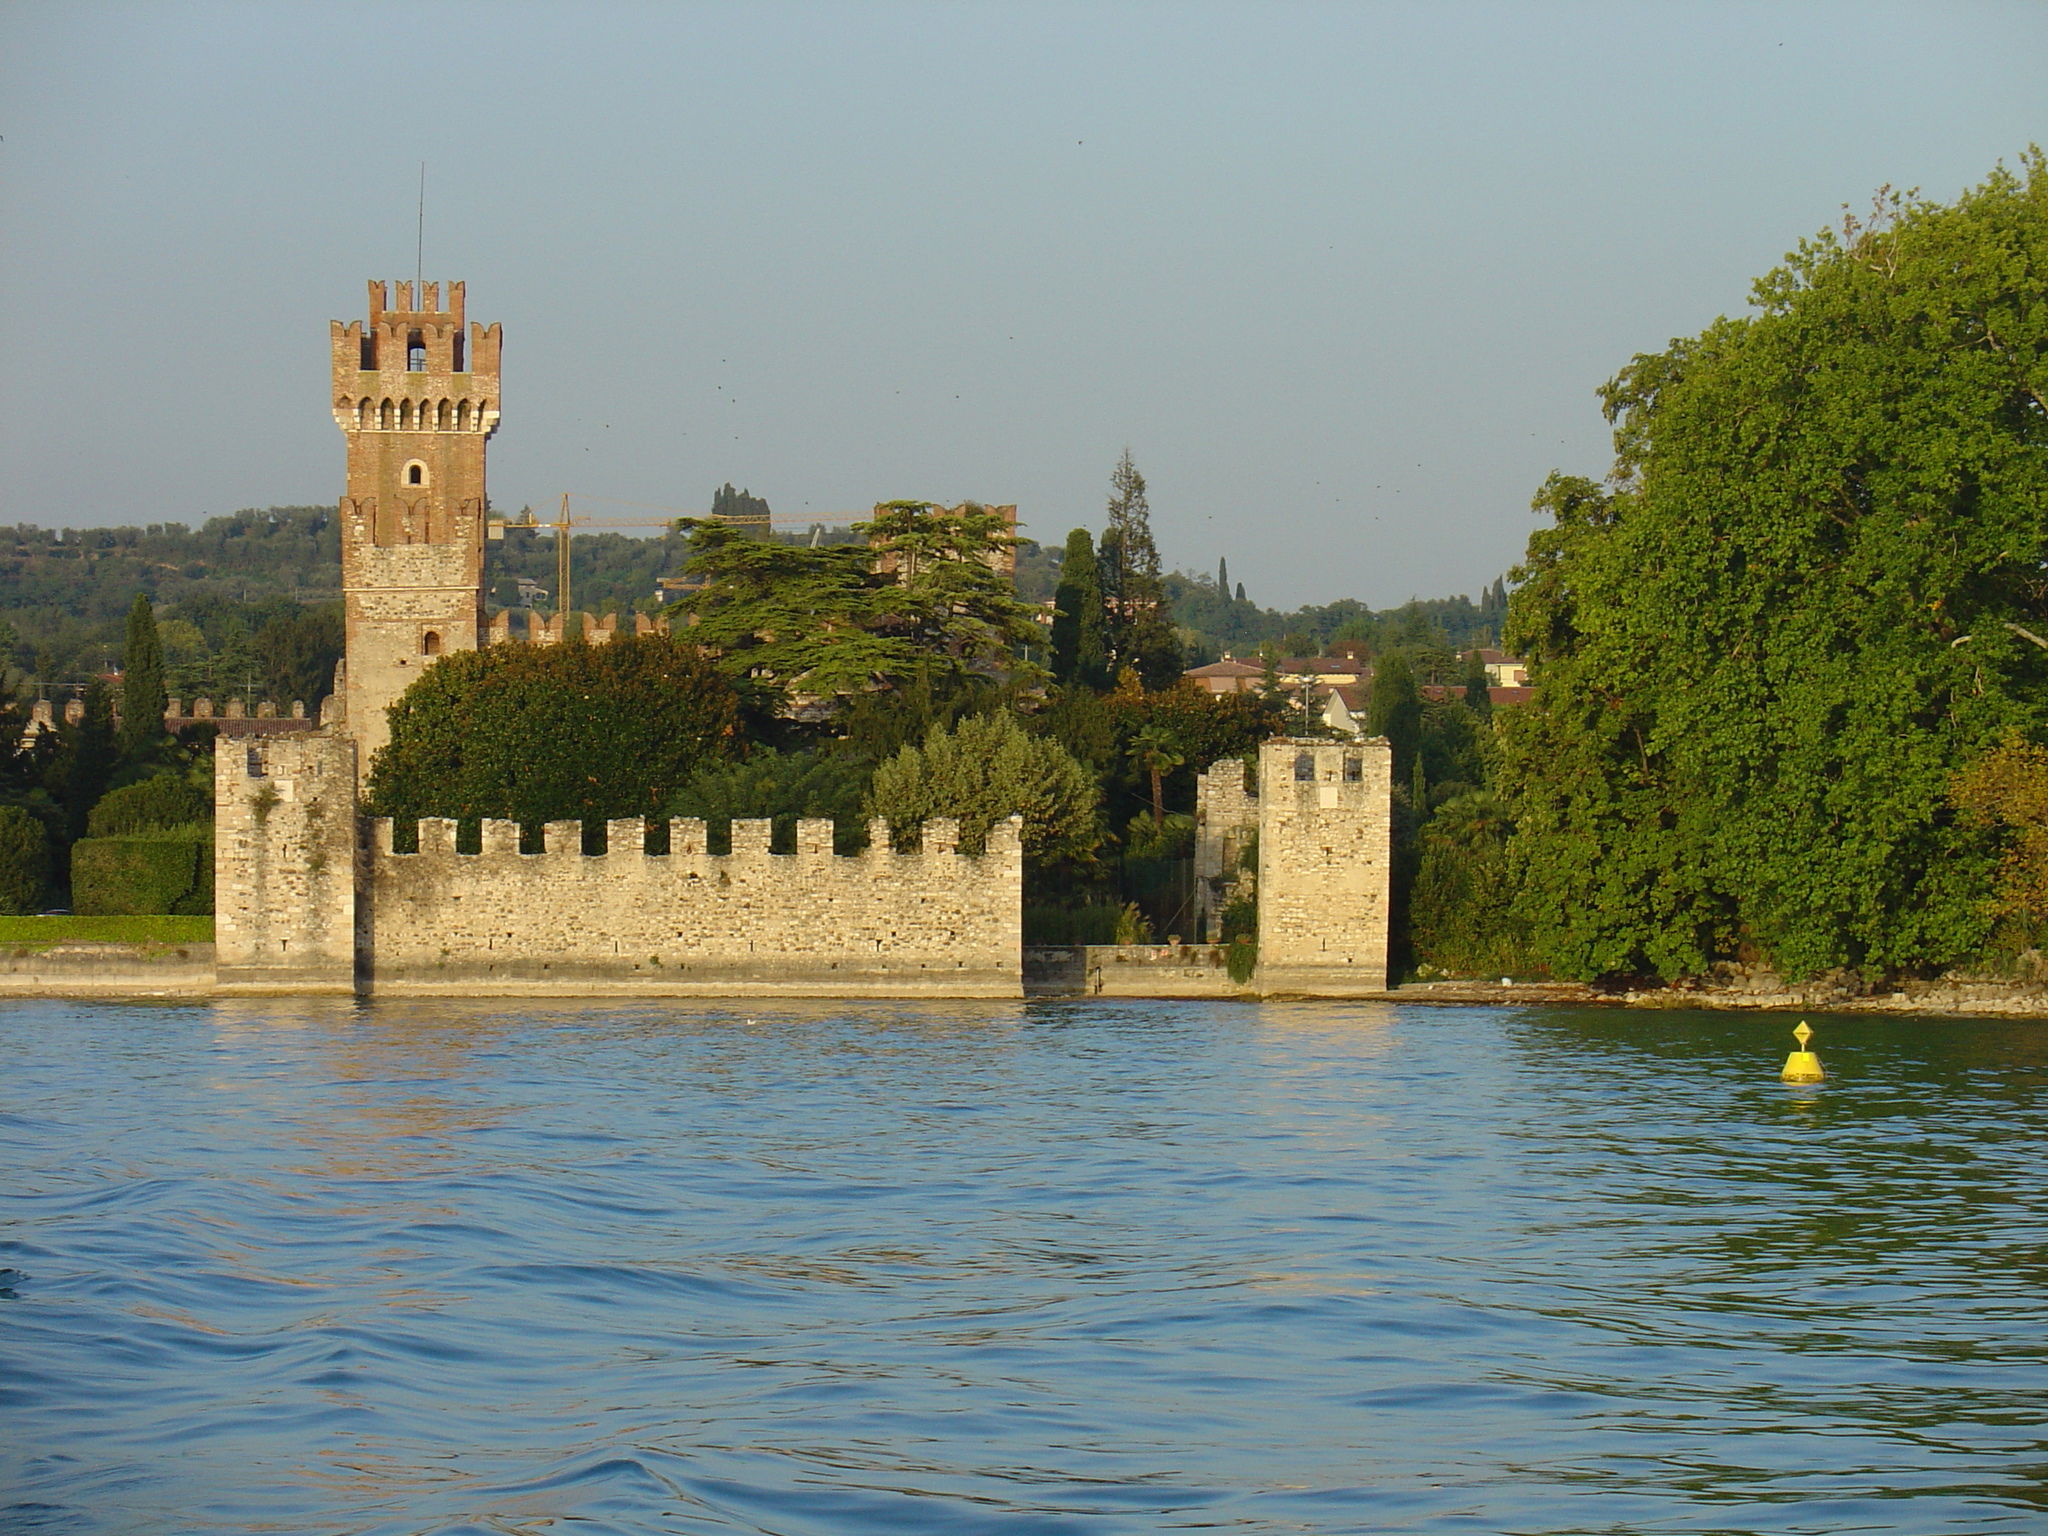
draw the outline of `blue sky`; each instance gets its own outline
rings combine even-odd
[[[1155,529],[1169,564],[1231,573],[1267,604],[1474,592],[1520,556],[1531,494],[1551,467],[1600,474],[1609,454],[1592,391],[1633,355],[1744,307],[1750,279],[1885,182],[1948,200],[2048,131],[2048,6],[2027,3],[1134,5],[48,4],[14,0],[0,12],[0,520],[72,525],[197,519],[246,506],[331,501],[341,490],[342,442],[327,413],[327,320],[362,315],[365,279],[413,274],[418,163],[429,162],[425,275],[468,281],[471,315],[506,328],[505,421],[492,447],[492,499],[509,509],[562,495],[701,510],[728,478],[792,514],[837,514],[896,497],[1013,501],[1036,538],[1100,524],[1111,467],[1127,444],[1150,481]]]

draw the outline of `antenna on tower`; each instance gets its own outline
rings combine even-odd
[[[416,294],[423,294],[423,246],[424,224],[424,197],[426,178],[426,162],[422,161],[420,168],[417,224],[416,229]]]

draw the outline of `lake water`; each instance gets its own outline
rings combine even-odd
[[[1775,1081],[1793,1019],[1777,1016],[1192,1003],[582,1007],[269,1001],[207,1006],[0,1004],[0,1421],[0,1530],[12,1532],[601,1533],[1646,1532],[1975,1533],[2048,1531],[2047,1025],[1816,1018],[1828,1085],[1794,1090]]]

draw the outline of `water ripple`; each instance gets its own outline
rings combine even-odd
[[[0,1530],[32,1532],[673,1533],[1493,1532],[1992,1533],[2048,1530],[2048,1205],[2039,1176],[2048,1027],[2010,1022],[1820,1020],[1829,1084],[1789,1091],[1773,1080],[1785,1021],[1712,1015],[1164,1004],[512,1008],[277,1001],[193,1007],[0,1004],[0,1483]]]

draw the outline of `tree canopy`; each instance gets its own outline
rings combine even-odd
[[[920,746],[907,746],[876,769],[868,794],[869,815],[886,818],[897,828],[939,817],[957,818],[963,849],[979,847],[991,827],[1013,815],[1022,816],[1024,854],[1034,860],[1068,859],[1088,856],[1100,840],[1098,787],[1093,777],[1053,739],[1028,736],[1009,714],[964,719],[952,728],[934,728]]]
[[[371,764],[366,797],[370,814],[396,817],[509,818],[523,822],[657,816],[698,768],[735,750],[740,706],[731,684],[699,649],[660,634],[624,635],[603,644],[500,645],[448,655],[424,671],[390,709],[391,740]]]
[[[1692,972],[1728,955],[1760,954],[1794,975],[1844,967],[1890,970],[1935,966],[1969,956],[1984,939],[1994,855],[1986,830],[1960,822],[1946,796],[1951,775],[2011,731],[2037,737],[2048,720],[2048,653],[2031,638],[2048,631],[2048,170],[2037,150],[1948,207],[1888,192],[1872,213],[1805,241],[1753,289],[1755,311],[1635,359],[1601,391],[1617,454],[1606,484],[1553,475],[1535,501],[1552,522],[1532,538],[1510,607],[1506,646],[1531,660],[1535,705],[1510,719],[1505,774],[1518,831],[1512,847],[1519,908],[1538,949],[1560,973]]]
[[[880,505],[870,521],[855,526],[865,544],[812,547],[756,539],[726,523],[685,519],[693,550],[686,568],[708,584],[689,599],[693,639],[716,652],[726,673],[772,689],[821,697],[844,696],[903,681],[921,671],[952,675],[993,670],[1007,664],[1014,647],[1037,640],[1040,632],[999,566],[1002,554],[1016,543],[1002,517],[974,504],[952,511],[916,501]]]

